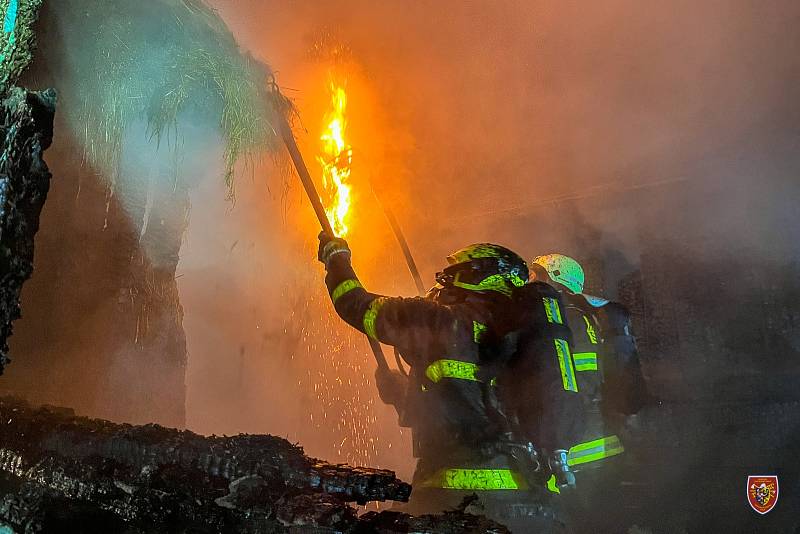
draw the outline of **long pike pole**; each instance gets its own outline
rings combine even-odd
[[[320,224],[324,232],[333,237],[335,234],[322,204],[311,177],[300,152],[286,117],[279,113],[279,123],[280,133],[295,167]],[[382,350],[379,342],[367,336],[372,351],[379,368],[388,368],[388,364]]]
[[[403,254],[419,295],[425,297],[426,290],[419,271],[404,234],[393,212],[389,206],[383,202],[376,189],[371,179],[370,183],[373,193],[384,213]]]
[[[373,193],[384,213],[398,243],[402,251],[408,267],[416,286],[418,294],[421,298],[426,295],[426,290],[419,271],[404,234],[393,212],[389,206],[383,202],[375,186],[374,182],[370,178],[370,185]],[[394,351],[395,360],[398,369],[403,375],[409,376],[403,365],[401,354],[395,346]]]

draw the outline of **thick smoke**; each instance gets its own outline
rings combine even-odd
[[[276,71],[279,82],[298,107],[297,134],[314,176],[330,71],[349,81],[349,141],[354,146],[352,244],[355,264],[368,288],[382,293],[412,295],[415,290],[375,195],[397,213],[426,281],[431,282],[447,253],[470,242],[499,241],[527,256],[558,250],[587,261],[590,290],[616,298],[618,285],[638,270],[655,249],[664,262],[699,253],[707,265],[739,259],[751,269],[774,268],[798,260],[800,231],[793,218],[798,191],[797,87],[800,37],[793,27],[800,11],[792,2],[673,2],[663,6],[630,1],[461,3],[425,1],[266,3],[254,0],[218,0],[214,3],[244,48]],[[191,184],[191,208],[177,275],[189,353],[187,426],[206,433],[266,432],[289,436],[318,456],[395,468],[408,478],[412,465],[409,438],[397,426],[395,414],[377,399],[366,342],[333,315],[315,256],[316,221],[293,176],[267,162],[239,170],[235,202],[226,201],[222,159],[223,145],[214,116],[188,107],[158,148],[142,122],[128,125],[116,194],[150,261],[157,265],[164,247],[149,209],[169,192],[177,176]],[[23,322],[15,341],[20,352],[58,354],[50,373],[94,375],[89,389],[48,393],[42,397],[84,409],[95,391],[122,391],[133,374],[157,384],[160,371],[125,353],[109,366],[75,369],[63,339],[51,339]],[[63,212],[77,207],[95,231],[103,226],[102,190],[82,191],[80,178],[74,192],[56,181],[37,246],[38,263],[64,266],[60,280],[92,280],[82,268],[104,272],[120,258],[63,261],[63,250],[80,251],[80,230],[66,243],[48,221],[69,219]],[[56,175],[89,173],[75,139],[84,125],[63,120],[49,159]],[[351,53],[338,63],[312,58],[309,50],[320,35],[331,35]],[[106,310],[85,309],[73,329],[77,347],[87,347]],[[64,20],[62,31],[41,44],[45,53],[74,49],[82,37]],[[64,102],[77,102],[75,72],[68,63],[55,73]],[[140,79],[154,76],[164,51],[141,57]],[[653,384],[666,399],[699,392],[664,382]],[[697,365],[680,375],[691,385],[709,370]],[[681,245],[688,233],[705,236],[702,248]],[[115,416],[109,405],[87,409],[95,415]],[[39,388],[40,370],[30,373],[31,388]],[[136,395],[113,402],[136,405]],[[40,274],[38,294],[49,294]],[[92,290],[76,286],[75,295]]]
[[[667,274],[686,281],[670,299],[663,316],[709,306],[708,318],[723,317],[729,332],[745,332],[750,347],[764,337],[772,351],[741,355],[737,343],[710,320],[691,331],[712,350],[691,354],[691,361],[670,361],[672,332],[647,342],[645,368],[655,394],[673,404],[707,400],[715,395],[751,404],[758,395],[794,399],[794,383],[744,391],[726,384],[733,371],[757,377],[763,368],[786,371],[797,355],[800,329],[776,342],[766,334],[771,321],[800,327],[800,317],[758,317],[764,328],[754,326],[754,311],[779,307],[748,288],[750,281],[768,279],[776,294],[791,286],[797,292],[800,226],[795,222],[799,194],[800,3],[789,1],[675,1],[666,3],[608,0],[603,2],[361,0],[264,2],[260,0],[213,0],[243,48],[274,69],[279,83],[298,106],[297,137],[314,176],[330,71],[349,81],[349,140],[354,148],[352,258],[365,285],[378,293],[414,295],[414,287],[375,195],[389,205],[400,219],[427,283],[451,251],[473,241],[501,242],[528,257],[559,250],[585,261],[589,291],[622,298],[642,273]],[[413,464],[408,433],[402,433],[394,412],[381,403],[372,380],[374,366],[365,341],[334,315],[315,259],[317,222],[294,177],[268,160],[239,170],[234,203],[223,182],[223,140],[216,129],[218,110],[187,107],[173,130],[155,147],[143,122],[128,124],[114,203],[131,215],[119,228],[103,231],[107,183],[100,178],[102,161],[84,162],[79,110],[59,111],[56,139],[47,156],[55,178],[37,239],[37,272],[25,289],[33,297],[12,341],[21,357],[8,370],[9,383],[37,399],[76,407],[87,414],[116,418],[115,406],[137,406],[150,391],[134,391],[126,383],[178,384],[182,376],[162,376],[157,354],[121,353],[110,364],[106,357],[115,347],[94,346],[130,295],[93,300],[92,292],[114,292],[103,276],[131,266],[115,239],[133,228],[147,257],[157,266],[166,244],[151,212],[178,177],[190,184],[191,208],[177,275],[189,356],[187,377],[187,427],[205,433],[265,432],[284,436],[329,459],[397,469],[409,479]],[[57,85],[62,103],[81,103],[77,66],[90,64],[75,52],[86,37],[78,30],[89,11],[66,10],[75,20],[58,17],[58,31],[40,41],[40,55],[66,54],[67,61],[30,86]],[[696,447],[659,474],[662,486],[680,488],[729,436],[717,436],[702,424],[705,447]],[[137,83],[162,74],[164,51],[139,42]],[[329,35],[351,53],[334,64],[308,53],[320,35]],[[124,418],[150,421],[152,412],[128,410]],[[154,15],[151,27],[158,36],[164,22]],[[769,422],[752,424],[753,433],[772,428]],[[662,278],[638,282],[657,290]],[[737,367],[715,356],[736,356]],[[795,428],[784,426],[784,435],[796,436]]]
[[[649,244],[635,221],[643,220],[680,254],[681,228],[699,228],[708,239],[704,262],[722,261],[733,255],[756,258],[758,264],[778,264],[797,257],[798,225],[788,224],[798,192],[796,143],[799,35],[792,29],[800,10],[793,2],[672,2],[661,6],[626,0],[603,2],[309,2],[301,4],[219,0],[214,3],[245,49],[271,64],[299,108],[306,132],[300,139],[313,173],[316,141],[324,111],[327,64],[309,60],[309,44],[320,31],[331,31],[352,50],[352,61],[335,68],[349,72],[352,143],[356,150],[354,231],[349,238],[366,282],[376,291],[412,295],[414,289],[370,189],[369,180],[399,216],[428,282],[449,251],[475,241],[503,242],[527,256],[558,250],[583,258],[600,258],[602,280],[589,280],[590,288],[616,297],[617,283],[639,267],[639,256]],[[338,339],[348,335],[332,320],[326,302],[317,302],[306,316],[298,316],[296,294],[324,300],[321,269],[314,262],[314,221],[300,190],[292,181],[271,180],[269,192],[260,176],[240,188],[239,202],[227,212],[218,202],[220,187],[210,184],[193,198],[192,222],[183,256],[181,285],[190,351],[189,424],[204,431],[265,430],[297,436],[317,455],[342,451],[329,442],[348,432],[308,430],[309,416],[319,401],[301,376],[316,354],[331,350],[314,345],[297,370],[297,341],[285,333],[300,322],[330,324]],[[361,400],[370,399],[368,432],[383,437],[380,450],[367,458],[408,470],[408,442],[395,430],[393,414],[379,405],[372,385],[364,381]],[[356,375],[368,379],[373,365],[357,336],[343,352],[360,367]]]
[[[660,7],[623,0],[598,4],[525,2],[459,5],[437,2],[383,2],[378,5],[363,2],[307,3],[303,7],[220,1],[215,3],[245,46],[273,62],[284,85],[297,88],[301,111],[317,89],[306,83],[310,67],[302,62],[308,37],[321,27],[333,28],[350,45],[377,107],[387,118],[377,124],[373,117],[355,117],[361,128],[381,141],[369,143],[393,154],[404,166],[373,165],[381,185],[400,197],[411,237],[432,272],[453,243],[431,238],[430,228],[457,227],[464,242],[482,239],[505,240],[521,249],[530,246],[511,224],[488,232],[495,212],[518,214],[564,196],[596,197],[617,194],[617,189],[657,182],[706,177],[721,184],[714,216],[741,208],[753,189],[772,191],[789,185],[776,167],[765,177],[752,175],[762,162],[791,157],[789,133],[797,117],[796,88],[798,36],[790,28],[798,9],[791,2],[739,2],[675,3]],[[529,229],[529,234],[553,234],[555,228]],[[718,220],[705,214],[699,222],[715,226]],[[589,224],[601,225],[592,212],[583,216]],[[398,130],[413,141],[397,138]],[[417,236],[415,224],[425,231]]]

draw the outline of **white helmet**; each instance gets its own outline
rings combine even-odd
[[[585,278],[584,272],[580,264],[574,259],[568,256],[555,253],[536,257],[530,263],[539,265],[546,270],[551,280],[560,284],[567,288],[571,293],[580,294],[584,290]]]

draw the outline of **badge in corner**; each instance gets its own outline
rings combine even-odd
[[[779,491],[778,480],[777,476],[765,476],[748,476],[747,483],[747,495],[748,501],[753,509],[758,513],[763,515],[772,510],[777,503]]]

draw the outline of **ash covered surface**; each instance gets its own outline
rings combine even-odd
[[[331,464],[305,456],[302,449],[281,438],[265,435],[242,435],[230,437],[204,436],[154,425],[135,426],[75,416],[72,410],[48,407],[33,408],[22,400],[3,397],[0,401],[0,522],[20,532],[54,532],[69,528],[132,532],[433,532],[452,533],[485,532],[502,533],[508,530],[484,518],[455,511],[441,515],[415,517],[393,511],[373,512],[359,516],[348,502],[407,501],[411,488],[390,471]]]
[[[12,322],[20,317],[19,299],[23,283],[31,276],[33,268],[34,237],[39,227],[39,216],[48,192],[51,175],[42,157],[44,150],[48,148],[52,140],[56,96],[54,91],[30,92],[20,88],[11,88],[0,103],[0,135],[2,139],[2,153],[0,157],[0,375],[9,360],[7,340],[12,331]]]

